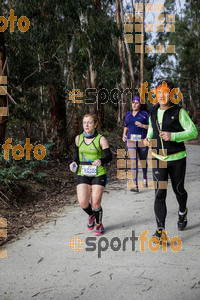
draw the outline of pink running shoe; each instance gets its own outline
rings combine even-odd
[[[88,223],[87,224],[88,230],[92,230],[94,228],[95,224],[95,216],[92,217],[92,219],[89,215],[88,219]]]
[[[103,234],[104,230],[104,228],[102,224],[100,223],[101,224],[96,224],[95,232],[95,236],[98,236]]]

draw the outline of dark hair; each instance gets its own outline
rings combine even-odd
[[[141,104],[140,110],[145,111],[148,113],[149,113],[148,105],[145,103],[146,104]]]
[[[159,81],[156,87],[160,86],[160,84],[161,86],[163,82],[167,82],[166,83],[172,90],[174,88],[174,84],[168,80],[164,79],[163,79]]]

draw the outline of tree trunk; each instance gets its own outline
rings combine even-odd
[[[121,108],[122,104],[121,106],[121,101],[118,101],[118,108],[117,123],[120,124],[122,123],[122,121]],[[116,85],[116,87],[119,91],[119,86],[117,82]]]
[[[141,56],[140,71],[140,84],[142,85],[144,81],[144,37],[143,39],[142,47]],[[143,14],[142,20],[143,18],[143,35],[144,33],[144,29],[145,13],[145,0],[143,0],[143,12],[142,16]]]
[[[132,89],[134,92],[134,75],[131,56],[129,45],[128,43],[125,43],[127,55],[128,60],[128,64],[130,76],[130,80],[132,84]],[[121,22],[124,28],[124,15],[123,4],[121,0],[119,1],[120,3],[120,7],[121,15],[120,13],[121,21]]]
[[[73,37],[69,48],[68,51],[68,60],[70,67],[71,71],[72,83],[73,89],[76,89],[76,80],[75,76],[74,67],[71,57],[72,53],[73,53],[74,45],[74,37]],[[75,132],[75,136],[79,135],[79,129],[78,112],[78,108],[76,103],[74,103],[74,112],[75,116],[74,120]]]
[[[89,59],[89,71],[90,77],[89,75],[90,83],[90,87],[92,88],[96,88],[96,81],[97,73],[94,69],[92,57],[91,52],[89,48],[87,48],[88,55]],[[95,105],[90,105],[89,109],[90,111],[90,113],[95,114],[97,113],[97,105],[99,104],[95,103],[93,104]]]
[[[42,125],[42,143],[44,143],[44,136],[46,139],[47,133],[47,123],[45,117],[44,105],[43,92],[43,87],[42,84],[39,88],[39,95],[42,111],[42,117],[41,121]],[[38,60],[39,70],[41,73],[41,68],[40,57],[38,53]]]
[[[118,41],[119,55],[121,67],[121,86],[123,91],[125,91],[126,87],[126,80],[125,67],[124,50],[124,45],[123,45],[121,37],[119,35]],[[116,19],[117,17],[117,26],[120,31],[121,26],[120,9],[120,4],[118,0],[116,0],[116,4],[117,14]],[[122,115],[122,120],[125,115],[126,111],[126,97],[124,93],[123,92]],[[121,121],[120,124],[122,121],[121,119]]]
[[[75,119],[75,136],[79,135],[79,128],[78,113],[78,107],[77,103],[74,103],[74,107]],[[70,60],[71,67],[72,81],[73,85],[73,89],[76,89],[76,84],[75,75],[74,68],[71,61]]]
[[[0,77],[2,76],[6,76],[6,67],[4,67],[5,61],[5,49],[3,32],[0,32]],[[6,125],[8,119],[7,115],[6,110],[2,109],[0,109],[0,148],[2,144],[4,144],[5,137]],[[7,96],[5,95],[1,95],[0,93],[0,107],[7,107]],[[0,80],[0,84],[1,83],[1,79]],[[6,87],[5,84],[4,87]],[[4,72],[3,70],[4,68]]]
[[[99,124],[100,129],[104,129],[104,105],[106,104],[103,104],[100,97],[99,96],[99,92],[98,95],[98,109],[97,113],[100,124]],[[103,88],[103,84],[101,81],[98,86],[98,92]]]
[[[66,98],[55,92],[53,84],[51,84],[50,89],[51,109],[52,129],[52,140],[54,144],[53,150],[57,153],[57,154],[62,155],[67,151],[68,147],[67,140],[66,119],[66,114],[65,99]]]

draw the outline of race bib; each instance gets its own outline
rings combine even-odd
[[[141,135],[135,134],[131,134],[131,140],[137,140],[135,141],[141,140]]]
[[[81,168],[81,174],[86,176],[88,177],[92,177],[96,176],[97,172],[97,166],[89,165],[83,165]]]

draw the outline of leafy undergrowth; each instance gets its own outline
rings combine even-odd
[[[40,162],[32,160],[28,162],[22,161],[17,161],[10,159],[9,161],[5,161],[2,155],[0,155],[0,218],[7,218],[7,238],[0,238],[0,246],[12,239],[16,239],[22,231],[28,228],[33,228],[35,224],[45,220],[52,220],[55,216],[63,207],[77,202],[76,193],[76,175],[69,171],[69,167],[72,157],[72,152],[64,159],[51,159],[40,161]],[[109,132],[103,132],[109,143],[113,156],[113,161],[107,166],[109,182],[117,179],[117,163],[116,159],[117,155],[117,150],[125,146],[121,139],[121,134],[112,134]]]
[[[35,224],[51,217],[52,212],[56,211],[65,205],[72,204],[71,197],[75,192],[75,176],[68,171],[66,164],[61,164],[58,161],[50,162],[45,166],[39,165],[35,171],[37,174],[42,173],[42,177],[38,176],[39,181],[32,178],[13,180],[9,186],[4,186],[0,183],[0,203],[1,201],[0,217],[7,219],[7,226],[8,236],[6,241],[18,236],[20,232],[27,228],[31,228]],[[1,239],[3,243],[5,240]]]

